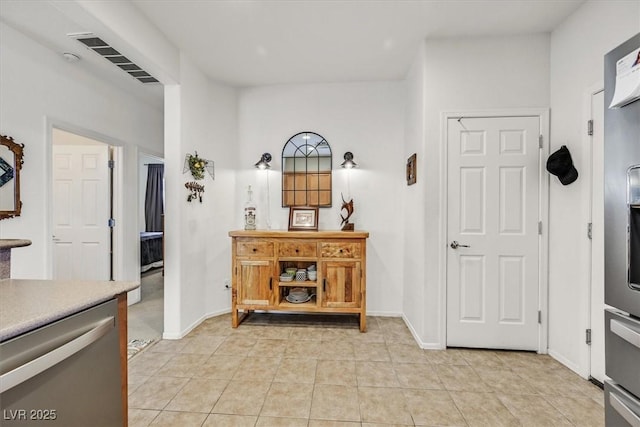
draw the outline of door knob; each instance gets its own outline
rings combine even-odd
[[[450,246],[452,249],[456,249],[460,247],[469,247],[471,246],[467,245],[460,244],[456,241],[455,240],[451,242]]]

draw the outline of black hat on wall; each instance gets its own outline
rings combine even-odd
[[[572,160],[571,155],[567,147],[565,145],[549,156],[546,167],[549,172],[557,176],[563,185],[568,185],[574,182],[578,177],[578,172],[574,166]]]

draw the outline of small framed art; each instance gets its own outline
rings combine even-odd
[[[318,207],[296,206],[291,206],[289,214],[289,224],[288,231],[318,231]]]
[[[416,152],[408,158],[406,166],[406,175],[407,185],[415,184],[417,179],[416,175],[417,171],[417,163]]]

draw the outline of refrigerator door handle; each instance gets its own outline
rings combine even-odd
[[[69,342],[4,374],[0,376],[0,393],[3,393],[43,372],[77,353],[95,342],[108,333],[111,329],[115,327],[115,318],[111,316],[99,322],[92,329]]]
[[[617,335],[623,339],[636,347],[640,348],[640,332],[637,331],[617,320],[613,319],[610,322],[610,330]]]
[[[613,394],[609,394],[609,400],[612,408],[613,408],[628,422],[630,426],[635,427],[640,427],[640,417],[633,412],[623,401]]]

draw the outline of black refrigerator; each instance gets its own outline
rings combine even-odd
[[[604,144],[605,210],[604,214],[605,258],[605,304],[610,307],[605,309],[605,366],[607,378],[605,382],[605,419],[607,427],[629,426],[640,427],[640,98],[640,32],[605,55],[604,62],[605,89]]]

